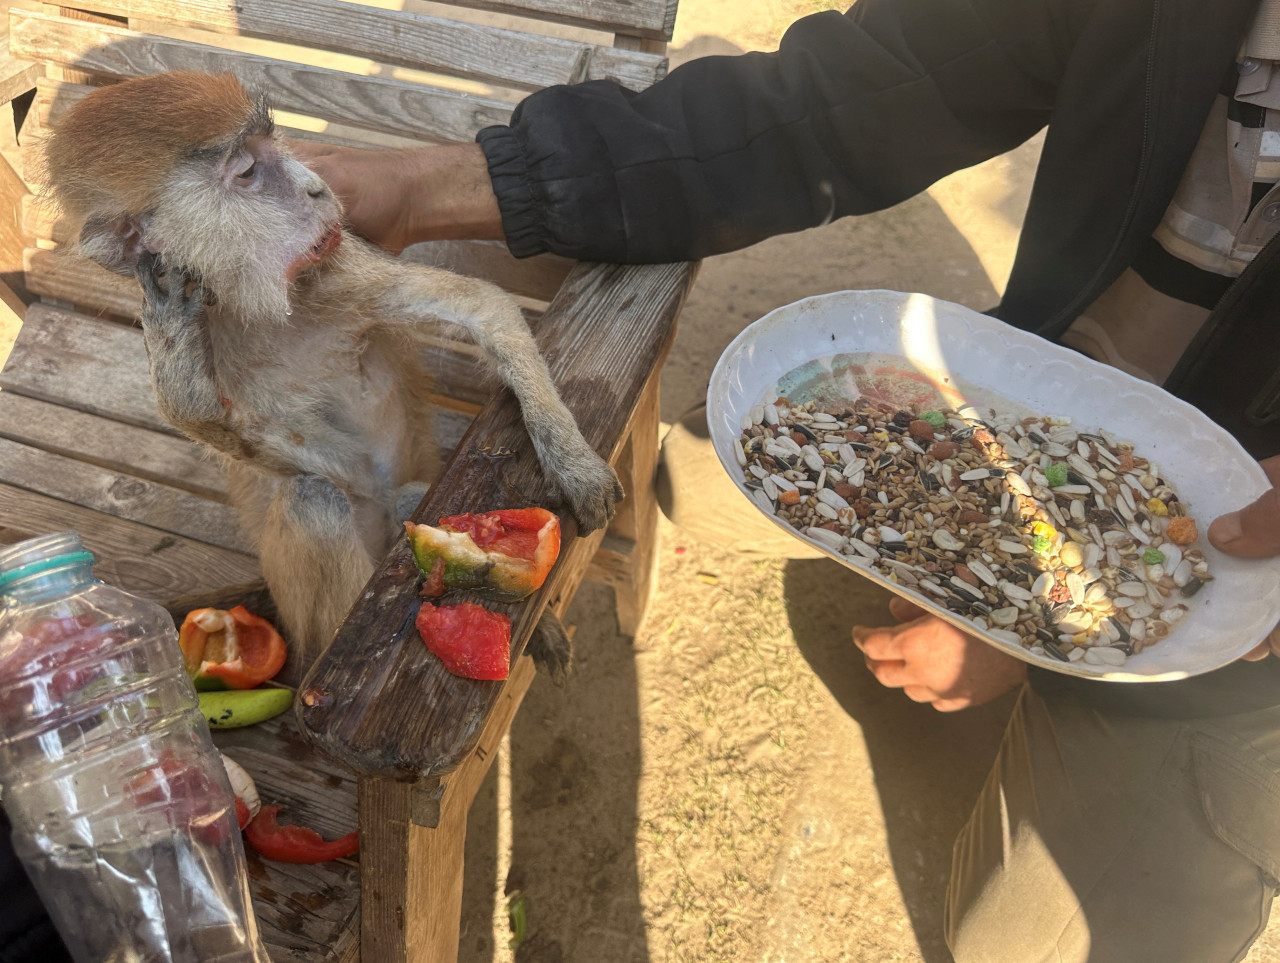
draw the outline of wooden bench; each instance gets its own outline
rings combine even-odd
[[[275,960],[456,960],[466,811],[534,672],[522,649],[544,605],[563,615],[581,579],[594,578],[614,586],[622,630],[636,630],[649,592],[656,511],[650,485],[657,454],[658,372],[695,269],[689,264],[641,267],[577,264],[548,256],[517,263],[499,243],[421,245],[405,254],[494,280],[521,298],[564,397],[596,451],[611,459],[628,493],[610,530],[580,538],[567,516],[560,561],[544,588],[525,604],[506,608],[513,618],[513,671],[506,683],[475,683],[449,676],[416,638],[417,580],[404,544],[390,552],[329,648],[312,667],[289,663],[280,681],[297,689],[297,711],[257,727],[218,734],[218,744],[252,771],[266,800],[283,803],[288,816],[332,836],[360,827],[360,857],[304,868],[249,858],[258,923]],[[609,77],[639,89],[662,76],[676,0],[465,0],[452,6],[407,0],[403,9],[334,0],[84,0],[75,6],[9,9],[9,57],[0,59],[0,101],[16,100],[24,151],[34,149],[47,125],[94,86],[167,69],[229,70],[270,91],[288,136],[379,146],[470,140],[478,128],[505,120],[522,93],[550,84]],[[0,544],[67,527],[80,531],[104,579],[160,601],[178,618],[196,604],[242,602],[271,614],[251,547],[235,523],[221,470],[157,416],[139,332],[131,323],[140,300],[136,284],[56,255],[67,231],[7,163],[0,164],[0,309],[25,313],[21,333],[0,377]],[[442,341],[429,355],[437,380],[437,433],[451,456],[416,517],[550,503],[513,399],[479,375],[472,346]]]

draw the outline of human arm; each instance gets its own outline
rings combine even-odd
[[[395,254],[415,242],[448,239],[503,239],[501,217],[482,150],[475,144],[459,144],[428,148],[391,150],[367,150],[296,140],[291,145],[292,153],[323,177],[343,202],[345,218],[355,232]]]
[[[853,641],[863,652],[868,667],[882,685],[903,689],[904,694],[913,701],[930,703],[938,711],[950,712],[982,704],[996,698],[1026,680],[1027,664],[925,612],[905,599],[895,598],[890,601],[890,611],[901,625],[874,629],[858,626],[853,629]]]
[[[698,58],[639,94],[606,81],[548,88],[522,101],[509,126],[487,128],[478,137],[507,244],[518,257],[549,251],[572,257],[630,263],[686,260],[740,248],[766,237],[811,227],[837,217],[883,209],[917,193],[944,175],[1012,148],[1046,125],[1072,41],[1096,3],[1091,0],[861,0],[846,14],[828,12],[801,19],[788,30],[777,53]],[[440,225],[423,220],[401,235],[416,239],[438,238]],[[440,192],[449,178],[429,170],[418,189]],[[387,195],[403,198],[404,179],[393,171]],[[427,147],[418,158],[440,156]]]

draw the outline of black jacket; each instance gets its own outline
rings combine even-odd
[[[1009,323],[1053,339],[1124,270],[1149,239],[1171,201],[1221,83],[1232,66],[1259,0],[859,0],[846,14],[820,13],[793,24],[775,53],[693,60],[640,94],[602,82],[539,91],[520,104],[510,125],[480,132],[511,250],[520,257],[549,250],[575,258],[636,263],[697,259],[844,216],[883,209],[916,194],[944,175],[1007,151],[1049,127],[1006,294],[995,314]],[[1166,385],[1226,426],[1259,458],[1280,452],[1280,419],[1272,418],[1280,392],[1280,265],[1280,241],[1268,247],[1217,309]],[[1258,665],[1240,663],[1196,681],[1143,688],[1188,715],[1280,701],[1280,658]],[[1250,703],[1241,688],[1257,690]]]

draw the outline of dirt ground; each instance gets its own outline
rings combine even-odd
[[[946,717],[875,684],[850,641],[850,625],[889,622],[884,598],[861,578],[828,561],[745,560],[696,541],[663,521],[657,588],[643,631],[634,640],[617,634],[609,591],[585,585],[571,610],[579,660],[576,675],[563,690],[537,679],[470,817],[462,963],[881,963],[950,961],[941,933],[941,911],[953,843],[994,757],[1012,700]],[[834,289],[882,287],[926,293],[983,309],[995,304],[1007,274],[1039,147],[1038,142],[948,179],[892,212],[841,222],[705,261],[663,376],[663,418],[669,423],[701,399],[719,353],[743,326],[781,304]],[[774,47],[787,22],[830,5],[816,0],[682,0],[672,59]],[[1251,963],[1280,961],[1275,926],[1248,956]],[[512,903],[527,927],[518,949],[509,946]]]

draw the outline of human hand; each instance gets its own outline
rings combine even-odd
[[[472,238],[502,239],[501,219],[482,150],[475,143],[397,150],[362,149],[295,140],[288,143],[295,157],[322,177],[344,205],[344,218],[352,231],[395,254],[419,241]]]
[[[1026,663],[954,627],[902,598],[893,598],[889,610],[902,624],[896,627],[870,628],[854,626],[853,641],[863,651],[867,665],[882,685],[903,689],[905,695],[914,701],[931,703],[938,711],[948,712],[984,704],[1020,684],[1026,679]]]
[[[1273,487],[1252,503],[1239,511],[1220,516],[1211,523],[1208,532],[1208,539],[1213,546],[1224,553],[1244,558],[1265,558],[1280,554],[1280,487],[1280,455],[1259,462]],[[1273,653],[1280,655],[1280,626],[1276,626],[1266,639],[1242,658],[1249,661],[1260,660]]]

